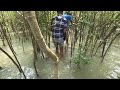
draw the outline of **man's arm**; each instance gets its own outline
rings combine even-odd
[[[68,31],[68,27],[67,20],[65,20],[64,27],[64,33]]]

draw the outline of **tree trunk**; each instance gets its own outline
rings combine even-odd
[[[30,26],[32,32],[35,38],[35,39],[44,53],[53,60],[57,62],[59,61],[59,59],[56,55],[47,45],[44,39],[40,29],[36,18],[35,11],[24,11],[25,17],[27,19]]]

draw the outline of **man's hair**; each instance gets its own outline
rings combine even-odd
[[[63,11],[57,11],[57,14],[63,14]]]
[[[68,15],[73,15],[69,12],[64,12]]]

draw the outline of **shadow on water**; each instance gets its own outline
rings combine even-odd
[[[38,78],[41,79],[54,79],[55,77],[55,72],[57,77],[57,73],[59,77],[59,79],[117,79],[120,74],[120,53],[120,45],[117,44],[120,43],[120,41],[117,43],[113,44],[111,48],[105,58],[104,62],[102,63],[99,62],[101,61],[99,56],[94,57],[93,61],[92,59],[92,64],[89,64],[82,67],[80,69],[76,67],[77,66],[73,63],[72,62],[70,66],[70,59],[71,59],[70,55],[70,51],[66,52],[64,56],[66,57],[60,59],[60,61],[58,65],[58,68],[55,67],[57,67],[52,60],[48,59],[43,59],[39,58],[36,63],[37,69],[40,77]],[[31,43],[26,42],[25,44],[24,42],[24,51],[23,53],[22,44],[17,43],[17,39],[15,42],[14,40],[13,46],[15,50],[17,53],[18,60],[19,60],[22,66],[23,72],[24,70],[26,77],[27,75],[27,79],[37,79],[34,68],[33,63],[34,56],[33,53],[33,49]],[[4,68],[1,70],[0,71],[0,79],[16,79],[23,78],[23,76],[21,76],[18,70],[14,65],[9,59],[8,57],[1,52],[0,53],[0,66]],[[12,56],[13,56],[8,46],[4,47],[3,48]],[[2,46],[1,40],[0,42],[0,46]],[[53,51],[55,51],[54,47],[53,49],[52,47]]]

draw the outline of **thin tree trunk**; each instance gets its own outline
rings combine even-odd
[[[25,15],[26,20],[27,19],[30,26],[32,32],[35,38],[35,39],[39,45],[42,51],[49,57],[53,60],[57,62],[59,61],[59,59],[56,55],[47,45],[44,39],[40,29],[36,18],[35,11],[24,11]]]

